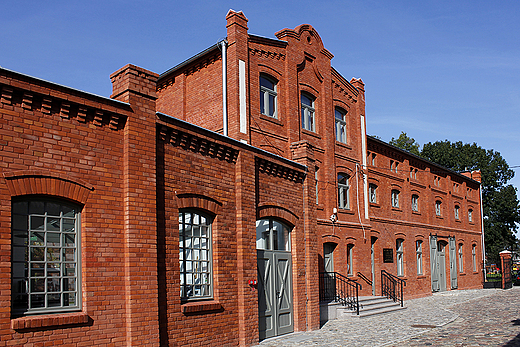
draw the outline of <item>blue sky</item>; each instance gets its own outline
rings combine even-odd
[[[366,85],[367,132],[389,142],[403,131],[421,144],[442,140],[475,142],[484,148],[497,150],[515,170],[516,176],[510,183],[520,188],[520,1],[491,2],[487,1],[390,1],[386,0],[340,1],[255,1],[247,2],[219,1],[110,1],[19,1],[3,2],[0,18],[0,66],[103,96],[109,96],[111,92],[110,73],[129,63],[160,73],[208,47],[226,36],[225,15],[230,8],[243,11],[248,19],[249,33],[274,38],[274,33],[283,28],[293,28],[302,23],[311,24],[319,33],[326,47],[335,56],[331,63],[346,78],[362,78]]]

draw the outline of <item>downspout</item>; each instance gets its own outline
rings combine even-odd
[[[484,282],[488,281],[487,280],[486,271],[486,257],[485,246],[484,225],[483,205],[482,194],[482,183],[480,183],[480,187],[479,191],[480,201],[481,222],[481,226],[482,250],[483,264],[483,268]]]
[[[361,129],[362,151],[362,165],[363,173],[364,195],[364,199],[365,219],[369,221],[369,216],[368,183],[367,160],[367,152],[366,133],[366,129],[365,116],[361,114]]]
[[[222,57],[222,94],[223,98],[222,102],[223,114],[223,135],[228,137],[228,124],[227,101],[227,53],[226,48],[227,50],[227,43],[225,39],[220,42],[221,47]]]

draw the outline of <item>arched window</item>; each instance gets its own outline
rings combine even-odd
[[[349,198],[349,176],[345,174],[338,174],[338,207],[342,209],[350,209]]]
[[[315,99],[312,95],[301,92],[301,116],[302,128],[311,131],[315,132],[315,112],[314,103]]]
[[[472,208],[471,210],[470,208],[468,211],[468,220],[469,222],[473,222],[473,216],[472,218],[473,212]]]
[[[455,205],[454,210],[454,215],[456,220],[459,220],[460,216],[459,213],[460,207],[457,205]]]
[[[277,118],[277,82],[272,78],[262,74],[260,77],[260,109],[262,114],[275,118]]]
[[[80,266],[80,207],[64,201],[40,198],[25,199],[15,200],[12,204],[12,310],[15,315],[39,313],[49,313],[79,310],[81,305],[80,281],[81,277]]]
[[[335,111],[335,129],[336,141],[344,143],[347,143],[346,124],[346,111],[336,106]]]
[[[259,250],[274,250],[289,251],[291,250],[290,235],[290,228],[285,224],[273,218],[264,218],[256,221],[256,248]]]
[[[404,276],[404,249],[403,245],[404,241],[403,239],[397,239],[396,242],[396,247],[397,267],[397,276]]]
[[[180,272],[180,282],[181,286],[180,293],[182,300],[188,300],[210,298],[212,297],[212,252],[211,248],[212,242],[211,230],[212,218],[195,210],[188,209],[179,211],[179,250]]]

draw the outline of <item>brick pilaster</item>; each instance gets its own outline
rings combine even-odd
[[[236,198],[237,258],[237,269],[239,333],[239,341],[240,345],[250,345],[258,342],[258,294],[255,287],[249,287],[248,280],[257,280],[257,267],[255,221],[256,210],[255,209],[255,174],[255,161],[254,157],[250,152],[242,151],[237,159],[235,181]]]
[[[306,141],[299,141],[291,145],[292,160],[308,167],[307,175],[303,183],[303,203],[304,215],[303,226],[304,230],[303,234],[304,238],[303,250],[295,250],[300,254],[304,254],[304,257],[296,259],[297,264],[293,263],[293,269],[306,269],[304,278],[298,277],[301,282],[293,285],[294,296],[295,322],[295,330],[298,331],[318,329],[320,320],[319,307],[319,280],[318,257],[317,225],[315,180],[314,176],[315,164],[314,151],[310,143]],[[298,304],[297,299],[307,297],[307,303],[304,305]],[[297,312],[298,307],[306,307],[305,312]],[[306,295],[297,292],[302,290],[306,290]]]
[[[111,75],[113,86],[112,98],[129,103],[134,113],[128,118],[124,131],[123,177],[124,181],[123,204],[124,216],[125,288],[125,298],[126,346],[159,346],[158,309],[156,214],[156,133],[155,120],[156,84],[158,75],[133,65],[127,65]]]

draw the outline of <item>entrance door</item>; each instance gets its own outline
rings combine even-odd
[[[269,218],[257,220],[257,255],[258,289],[259,335],[260,340],[279,335],[293,332],[293,317],[292,274],[290,238],[289,229],[284,223]]]
[[[437,237],[435,236],[430,236],[430,266],[431,270],[432,292],[436,292],[440,291],[439,278],[438,258],[437,247]]]
[[[372,282],[372,295],[376,296],[375,291],[375,281],[376,277],[375,270],[375,243],[377,239],[378,238],[372,237],[371,238],[371,262]]]
[[[291,258],[291,252],[275,251],[257,250],[258,268],[259,318],[259,338],[263,339],[291,332],[293,331],[292,307]]]
[[[326,243],[323,245],[324,251],[324,271],[330,273],[334,272],[333,253],[336,246],[335,244],[331,243]]]
[[[445,253],[446,243],[444,242],[438,242],[437,245],[437,255],[438,253],[437,262],[436,266],[437,265],[439,277],[439,290],[442,291],[446,291],[446,270]]]
[[[450,237],[449,240],[449,254],[450,268],[451,288],[454,289],[458,288],[458,280],[457,275],[458,271],[457,266],[457,261],[456,259],[457,257],[456,242],[454,237]]]

